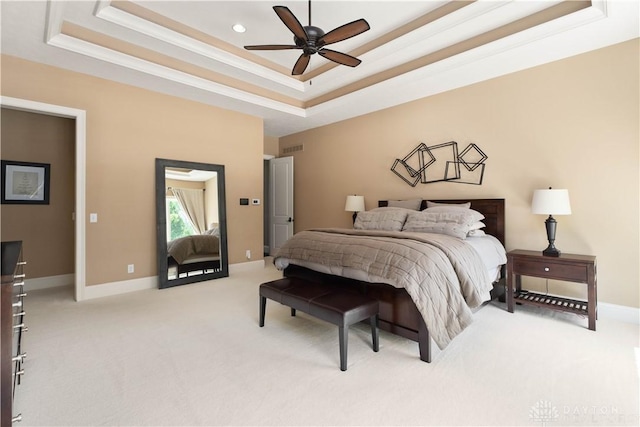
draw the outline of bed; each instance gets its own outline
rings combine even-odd
[[[183,277],[191,275],[220,270],[220,249],[219,235],[212,233],[210,234],[204,234],[188,236],[175,239],[167,243],[168,263],[169,275],[174,278]]]
[[[503,256],[491,266],[486,265],[476,249],[463,248],[471,238],[462,239],[433,233],[407,233],[400,231],[317,229],[298,233],[279,250],[274,259],[274,264],[288,277],[297,277],[312,282],[327,282],[353,288],[377,299],[380,303],[379,322],[382,329],[418,342],[421,360],[431,361],[431,338],[442,349],[472,321],[471,315],[474,308],[504,292],[503,282],[506,257],[504,253],[505,231],[505,199],[451,199],[447,200],[428,200],[433,203],[458,204],[470,202],[470,209],[483,215],[485,240],[493,239]],[[390,279],[391,264],[373,268],[368,264],[381,253],[396,252],[396,249],[379,248],[377,241],[384,245],[393,245],[411,252],[420,258],[416,264],[421,272],[409,275],[394,274],[399,277]],[[438,277],[440,271],[461,270],[456,257],[481,258],[469,263],[475,265],[469,277],[458,278],[460,284],[456,287],[448,272],[444,280]],[[327,248],[334,248],[340,255],[330,255],[333,259],[315,259],[316,252],[320,253]],[[448,261],[429,261],[452,256],[452,267],[444,266]],[[419,210],[427,209],[427,201],[422,199]],[[389,201],[379,201],[379,207],[388,207]],[[361,271],[358,263],[366,264],[366,274]],[[390,261],[395,269],[397,264],[405,261]],[[450,311],[442,314],[438,311],[443,307]],[[424,252],[435,252],[430,256],[420,253],[427,247]],[[451,244],[454,250],[448,248],[448,242],[456,242]],[[386,240],[400,240],[398,244]],[[430,270],[429,264],[438,263]],[[479,269],[479,263],[483,263],[484,268]],[[439,253],[442,249],[446,256]],[[445,302],[440,301],[444,295]]]

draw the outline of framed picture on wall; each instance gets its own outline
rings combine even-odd
[[[1,204],[49,204],[50,170],[50,164],[2,160],[1,163],[1,176],[2,180],[1,191]]]

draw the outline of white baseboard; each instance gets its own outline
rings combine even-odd
[[[264,259],[259,260],[241,263],[231,264],[229,266],[229,274],[248,271],[252,271],[262,269],[265,267]]]
[[[25,290],[30,291],[40,290],[44,289],[67,286],[74,286],[75,282],[75,274],[64,274],[66,275],[61,275],[38,278],[29,279],[25,279]]]
[[[598,317],[616,320],[628,323],[640,324],[640,308],[637,308],[600,302],[598,304]]]
[[[116,282],[112,282],[98,285],[87,286],[84,291],[84,298],[85,300],[117,295],[137,291],[149,289],[158,289],[158,276],[148,277]],[[230,274],[239,272],[260,270],[264,268],[264,260],[259,260],[248,262],[229,265]]]
[[[117,295],[137,291],[149,289],[154,289],[158,288],[158,276],[147,277],[135,279],[90,286],[85,287],[84,292],[84,298],[85,300]]]

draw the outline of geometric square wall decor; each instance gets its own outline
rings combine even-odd
[[[488,157],[475,143],[469,144],[462,152],[458,152],[458,144],[454,141],[431,146],[421,143],[401,159],[395,159],[391,171],[411,186],[415,187],[418,182],[425,184],[437,182],[448,182],[477,185],[482,184],[486,161]]]

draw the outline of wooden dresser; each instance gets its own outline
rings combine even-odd
[[[22,259],[22,242],[18,241],[1,242],[1,295],[0,306],[1,328],[0,377],[0,400],[1,406],[0,427],[10,427],[12,423],[21,420],[21,414],[16,414],[13,405],[13,400],[23,372],[23,365],[26,354],[22,347],[22,334],[27,329],[24,324],[24,309],[23,302],[26,295],[24,291],[24,267],[25,263]]]

